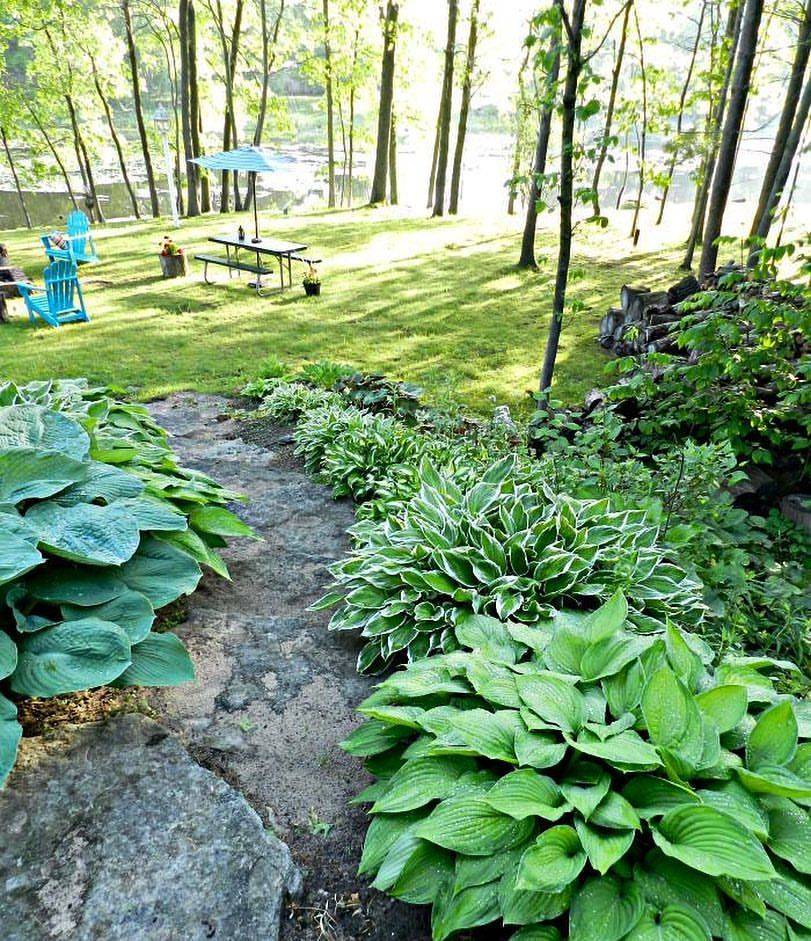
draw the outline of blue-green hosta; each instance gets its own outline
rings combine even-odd
[[[566,610],[536,625],[469,614],[456,621],[460,650],[414,662],[385,681],[360,708],[367,720],[344,744],[378,778],[357,800],[371,803],[371,817],[360,868],[377,888],[410,903],[432,905],[433,938],[440,941],[459,931],[499,921],[516,928],[514,940],[552,941],[566,935],[573,941],[792,941],[809,936],[811,921],[811,741],[809,707],[773,691],[770,661],[731,657],[714,666],[705,644],[669,625],[663,634],[639,634],[620,593],[591,614]]]
[[[317,604],[322,607],[342,603],[331,622],[331,629],[357,630],[369,640],[358,659],[361,672],[381,669],[393,658],[405,652],[411,661],[436,652],[449,652],[456,647],[455,627],[460,617],[472,612],[534,624],[562,607],[592,609],[620,588],[629,596],[631,624],[640,632],[663,630],[668,617],[682,627],[698,626],[703,614],[699,585],[665,557],[663,550],[655,545],[657,530],[642,511],[611,512],[608,501],[579,501],[551,494],[522,479],[511,456],[459,484],[453,473],[438,472],[425,461],[419,469],[423,484],[401,513],[379,523],[361,522],[353,530],[359,542],[351,554],[332,569],[338,585]]]
[[[222,504],[229,493],[209,479],[178,468],[162,432],[136,409],[98,397],[79,421],[39,403],[0,405],[0,688],[19,696],[48,697],[107,684],[149,686],[174,684],[193,678],[193,666],[180,640],[171,633],[153,633],[156,610],[193,591],[202,575],[198,559],[227,575],[211,545],[223,545],[225,535],[250,535],[252,531]],[[0,785],[12,769],[21,732],[12,700],[0,693]],[[122,459],[106,464],[97,457]]]

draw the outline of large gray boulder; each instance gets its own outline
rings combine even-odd
[[[114,941],[276,941],[285,892],[296,887],[297,876],[286,845],[265,830],[259,817],[236,790],[192,760],[184,748],[157,723],[139,715],[127,715],[71,732],[67,744],[48,751],[28,749],[0,797],[0,933],[4,941]]]

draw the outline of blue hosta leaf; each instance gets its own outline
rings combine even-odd
[[[131,644],[137,644],[147,636],[155,619],[155,613],[148,599],[142,594],[123,587],[121,594],[109,601],[96,606],[83,606],[67,604],[61,606],[62,617],[66,620],[74,620],[90,616],[115,623],[124,629],[128,636]]]
[[[15,448],[32,448],[59,452],[80,461],[85,460],[89,454],[90,440],[86,431],[76,422],[59,412],[51,411],[41,406],[27,404],[0,407],[0,449]]]
[[[181,532],[186,530],[188,525],[186,518],[183,514],[176,511],[171,504],[166,501],[150,495],[145,495],[119,500],[117,505],[126,509],[136,519],[139,530],[143,530],[167,532]]]
[[[65,566],[49,565],[47,572],[37,573],[26,580],[25,587],[27,594],[38,600],[55,604],[71,604],[84,607],[95,606],[112,600],[127,590],[127,586],[119,576],[117,572],[100,568],[80,568]]]
[[[86,475],[80,482],[72,485],[57,495],[55,501],[64,506],[95,502],[101,498],[107,504],[121,499],[137,497],[144,489],[144,483],[137,477],[118,468],[96,461],[91,461],[86,466]]]
[[[17,646],[9,635],[0,628],[0,680],[4,679],[13,673],[17,664]]]
[[[195,680],[194,666],[184,645],[176,635],[168,633],[150,633],[141,641],[131,647],[131,664],[112,684],[120,687],[133,686],[149,687],[177,685]]]
[[[84,479],[88,472],[88,465],[81,461],[60,453],[37,450],[32,448],[15,448],[0,451],[0,503],[17,504],[24,500],[47,498]]]
[[[22,728],[17,719],[17,710],[15,705],[0,694],[0,787],[2,787],[15,763],[19,742],[22,736]]]
[[[103,506],[88,504],[65,507],[50,501],[34,505],[25,516],[26,521],[38,530],[40,546],[48,552],[73,561],[89,565],[120,565],[130,559],[138,547],[140,537],[136,520],[131,514],[117,505]]]
[[[511,848],[525,841],[532,832],[533,820],[517,821],[494,810],[481,796],[463,796],[445,800],[436,807],[430,816],[414,827],[415,835],[445,848],[465,855],[476,856],[487,855]]]
[[[610,875],[602,878],[590,878],[573,898],[569,919],[570,941],[618,941],[626,936],[641,918],[644,910],[644,900],[638,887],[632,882],[625,882]]]
[[[746,747],[746,763],[749,770],[756,773],[765,767],[786,766],[792,759],[797,750],[798,738],[798,728],[791,701],[785,700],[771,706],[762,713],[749,736]]]
[[[65,622],[26,636],[19,643],[17,667],[9,682],[12,690],[26,696],[48,697],[74,691],[92,688],[110,683],[130,665],[130,644],[125,632],[115,624],[89,617],[84,619]]]
[[[185,553],[153,537],[143,537],[135,555],[120,568],[121,579],[132,589],[146,595],[156,610],[165,606],[184,594],[190,594],[196,587],[202,574],[198,564]]]
[[[678,808],[666,814],[652,832],[654,840],[664,853],[675,858],[697,870],[715,876],[727,876],[749,881],[772,879],[775,875],[774,868],[761,844],[747,828],[732,818],[710,806],[697,805]]]
[[[44,557],[30,541],[4,527],[5,515],[0,520],[0,585],[10,582],[33,570],[44,561]]]
[[[494,809],[519,820],[529,817],[535,816],[551,821],[557,821],[568,808],[559,789],[552,779],[529,769],[523,769],[511,772],[501,778],[487,794],[486,800]]]
[[[586,864],[586,855],[577,833],[571,826],[557,825],[544,831],[525,852],[520,862],[516,884],[516,888],[530,891],[561,892],[577,878]]]
[[[666,904],[660,911],[646,911],[633,929],[627,936],[627,941],[711,941],[711,934],[709,928],[698,913],[683,904]]]

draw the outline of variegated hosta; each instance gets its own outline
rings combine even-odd
[[[193,667],[183,645],[174,634],[152,632],[156,610],[195,589],[201,575],[196,545],[206,547],[203,560],[224,572],[224,564],[211,562],[209,544],[222,545],[226,535],[251,535],[250,529],[217,501],[228,493],[209,479],[178,468],[161,431],[140,420],[140,414],[102,399],[94,399],[85,418],[91,433],[65,413],[34,404],[0,405],[0,683],[16,695],[44,697],[105,685],[169,685],[193,678]],[[13,702],[0,694],[0,785],[12,769],[21,732]],[[138,463],[141,448],[158,453]],[[109,432],[111,412],[115,414],[117,432]],[[108,429],[103,439],[96,433],[101,423]],[[122,466],[104,462],[120,457]]]
[[[267,418],[283,424],[295,423],[305,412],[318,408],[333,406],[341,407],[346,405],[344,397],[338,393],[282,379],[259,380],[249,383],[241,390],[243,395],[261,398],[261,403],[255,411],[248,413],[248,418]]]
[[[359,543],[347,559],[333,566],[337,587],[317,603],[317,608],[341,604],[330,625],[332,629],[357,630],[369,640],[358,658],[360,672],[380,670],[395,656],[405,652],[410,660],[456,648],[455,626],[460,616],[472,611],[531,624],[550,618],[559,607],[592,609],[618,589],[626,591],[630,605],[629,620],[639,632],[663,630],[668,617],[680,626],[698,626],[704,612],[699,585],[666,557],[656,545],[657,529],[647,521],[645,511],[611,512],[608,501],[579,501],[548,493],[522,480],[514,457],[507,457],[460,486],[450,473],[439,472],[426,462],[419,468],[423,484],[399,515],[376,524],[364,521],[353,529]]]
[[[409,903],[432,905],[433,938],[439,941],[461,930],[498,922],[518,929],[513,939],[545,941],[567,936],[573,941],[795,941],[811,931],[811,741],[810,707],[774,693],[769,672],[782,663],[730,657],[713,669],[706,645],[671,626],[660,636],[638,634],[620,594],[591,614],[563,610],[540,628],[467,613],[455,626],[461,650],[412,663],[383,682],[359,710],[368,718],[344,744],[378,779],[356,799],[373,805],[360,871],[374,878],[373,886]]]

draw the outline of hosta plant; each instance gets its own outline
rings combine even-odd
[[[460,650],[414,662],[384,681],[359,709],[367,719],[343,745],[348,752],[363,757],[376,780],[357,799],[371,804],[371,816],[360,867],[377,888],[409,903],[431,905],[433,938],[439,941],[466,929],[497,922],[516,929],[514,939],[590,941],[796,941],[811,930],[811,752],[809,707],[775,693],[770,675],[776,665],[765,659],[729,658],[714,666],[707,646],[670,625],[660,634],[638,634],[620,592],[592,613],[564,609],[548,620],[530,624],[467,613],[455,625]]]
[[[0,785],[12,769],[21,732],[10,696],[43,698],[108,684],[147,686],[175,684],[193,678],[193,666],[180,640],[173,634],[152,631],[158,609],[194,590],[201,576],[198,544],[207,548],[206,538],[223,545],[225,534],[249,535],[250,529],[217,501],[226,493],[206,478],[178,468],[160,430],[101,398],[84,424],[43,405],[19,404],[0,406]],[[137,427],[111,433],[110,416],[114,411]],[[105,463],[99,456],[121,458],[119,463]]]
[[[657,531],[642,511],[611,512],[608,501],[579,501],[551,494],[523,480],[510,456],[458,484],[452,473],[441,473],[425,461],[420,468],[422,486],[400,514],[377,523],[365,521],[354,527],[357,545],[348,557],[332,568],[337,584],[316,606],[341,605],[331,620],[331,629],[359,631],[368,641],[358,658],[361,672],[379,670],[402,653],[414,660],[432,653],[453,651],[457,643],[455,629],[459,619],[471,612],[535,624],[561,608],[592,609],[620,588],[629,598],[629,619],[637,631],[662,631],[668,618],[687,628],[698,624],[704,612],[699,586],[655,546]]]
[[[256,394],[261,384],[261,394],[256,396],[262,399],[260,406],[254,411],[247,413],[246,418],[267,418],[282,424],[293,424],[307,411],[332,405],[340,406],[344,404],[341,396],[337,393],[282,379],[270,379],[248,384],[242,391],[245,395]]]

